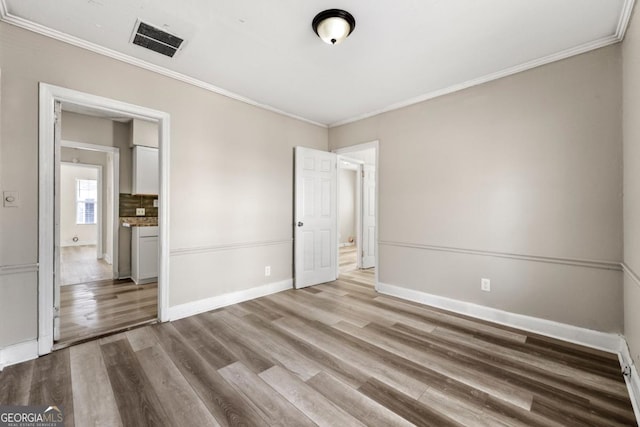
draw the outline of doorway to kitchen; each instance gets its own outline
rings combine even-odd
[[[168,149],[169,116],[165,113],[46,84],[40,84],[40,180],[39,319],[38,346],[40,355],[68,345],[125,330],[138,325],[159,320],[167,320],[168,238],[166,211],[163,207],[168,195],[168,159],[161,154]],[[136,281],[131,279],[136,272],[132,229],[143,229],[145,254]],[[156,147],[149,147],[135,139],[134,123],[139,125],[137,129],[151,129]],[[61,188],[64,182],[72,188],[73,197],[64,197]],[[75,167],[76,173],[71,179],[67,176]],[[64,221],[74,226],[64,227]],[[90,168],[98,172],[90,175]],[[135,162],[144,156],[144,162]],[[149,190],[150,183],[156,187]]]

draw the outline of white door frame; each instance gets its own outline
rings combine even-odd
[[[112,169],[111,167],[112,187],[111,202],[112,206],[113,230],[112,236],[107,236],[112,238],[112,251],[111,258],[113,277],[116,280],[119,276],[119,219],[119,186],[120,152],[118,147],[100,145],[71,141],[65,140],[61,140],[61,147],[72,148],[83,150],[101,152],[112,156]],[[103,240],[102,231],[103,230],[99,229],[99,251]],[[104,193],[101,197],[104,198]],[[100,216],[102,211],[100,210]]]
[[[370,142],[362,143],[332,150],[336,154],[348,156],[349,153],[375,148],[376,154],[376,162],[375,166],[376,170],[375,177],[375,225],[376,229],[375,252],[375,281],[374,285],[376,290],[378,290],[380,265],[379,260],[379,209],[379,159],[380,155],[379,144],[379,140],[375,140]],[[361,230],[358,230],[358,242],[362,241]],[[360,209],[360,215],[362,215],[363,209]],[[362,217],[358,223],[362,224]]]
[[[160,183],[158,216],[159,220],[159,238],[158,317],[160,321],[168,321],[169,267],[169,159],[170,137],[170,115],[164,112],[40,82],[39,87],[39,241],[38,257],[39,263],[38,286],[38,355],[50,353],[53,347],[54,299],[54,179],[55,158],[54,149],[55,102],[59,101],[66,107],[73,106],[87,108],[91,110],[121,117],[137,118],[157,121],[159,125]]]

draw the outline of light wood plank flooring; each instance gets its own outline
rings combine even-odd
[[[97,259],[97,250],[96,245],[85,245],[81,246],[61,247],[61,282],[62,286],[108,279],[113,279],[112,265],[107,264],[103,259]]]
[[[351,271],[356,270],[356,258],[357,254],[356,245],[350,246],[343,246],[339,248],[339,270],[340,274]]]
[[[57,343],[58,347],[68,345],[74,342],[106,334],[153,321],[157,318],[157,283],[137,285],[127,278],[126,280],[106,280],[70,285],[61,287],[61,338]]]
[[[0,375],[0,404],[62,404],[68,425],[181,426],[201,425],[371,426],[605,426],[636,425],[616,356],[377,294],[372,287],[373,271],[352,271],[337,281],[301,290],[291,290],[169,323],[151,325],[58,351],[39,359],[6,368]]]

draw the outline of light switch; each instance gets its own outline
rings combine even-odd
[[[19,193],[16,191],[4,191],[3,194],[3,206],[6,207],[18,207],[19,205]]]
[[[159,206],[158,199],[154,199],[153,202],[153,207],[156,208]]]
[[[136,208],[136,216],[145,216],[145,208]]]

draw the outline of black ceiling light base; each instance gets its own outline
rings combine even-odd
[[[339,9],[328,9],[317,14],[312,21],[312,27],[314,31],[321,39],[327,43],[335,45],[335,44],[340,42],[350,35],[354,30],[356,23],[354,17],[349,12]],[[337,18],[343,20],[348,26],[348,31],[343,31],[335,37],[332,37],[322,31],[321,26],[323,22],[332,18]]]

